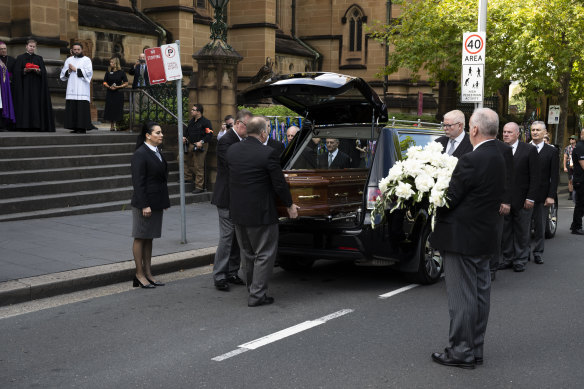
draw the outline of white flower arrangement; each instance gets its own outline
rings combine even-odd
[[[428,213],[431,218],[438,208],[448,206],[446,195],[452,174],[457,163],[458,158],[442,153],[443,147],[439,142],[431,142],[424,147],[414,145],[407,150],[405,159],[396,162],[389,171],[387,176],[380,180],[379,187],[381,193],[376,202],[371,214],[372,226],[375,227],[376,216],[380,215],[383,222],[386,209],[391,206],[390,211],[407,208],[419,203],[428,201]],[[432,229],[434,226],[434,219],[432,219]]]

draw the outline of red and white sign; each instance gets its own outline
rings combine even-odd
[[[154,48],[149,48],[144,51],[146,58],[147,69],[150,83],[152,85],[164,83],[166,82],[166,76],[162,53],[160,46]]]
[[[180,60],[180,56],[178,44],[174,43],[161,46],[161,50],[163,55],[163,59],[167,82],[168,81],[178,80],[183,78],[181,65]]]
[[[485,65],[486,32],[467,32],[463,34],[462,61],[462,65]]]

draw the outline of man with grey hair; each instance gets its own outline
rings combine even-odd
[[[229,128],[221,139],[217,142],[217,175],[211,203],[217,206],[219,221],[219,241],[214,259],[213,274],[215,288],[221,291],[229,291],[230,287],[229,284],[243,285],[244,281],[239,278],[238,273],[240,266],[240,250],[236,240],[233,222],[230,216],[229,203],[229,169],[226,157],[227,152],[230,147],[244,139],[247,135],[247,131],[246,126],[253,116],[250,111],[243,109],[237,112],[233,127]]]
[[[297,132],[298,133],[300,131],[299,127],[295,126],[291,126],[287,129],[286,133],[287,139],[287,144],[290,144]]]
[[[557,196],[557,189],[559,178],[559,156],[558,149],[545,143],[544,138],[547,133],[546,127],[544,121],[534,121],[531,126],[532,145],[535,146],[538,152],[539,172],[539,177],[533,211],[534,232],[533,239],[533,256],[535,264],[544,264],[543,258],[545,235],[545,229],[549,207],[554,203]]]
[[[448,111],[445,115],[442,126],[444,130],[445,135],[436,139],[436,142],[442,144],[444,153],[457,157],[457,158],[471,151],[472,151],[472,146],[469,140],[469,135],[464,131],[465,125],[465,116],[463,112],[459,110]]]
[[[513,155],[513,182],[511,198],[511,209],[509,214],[505,216],[503,230],[502,253],[499,265],[499,270],[511,268],[516,272],[523,272],[530,255],[530,226],[532,213],[539,183],[539,166],[537,149],[532,145],[519,141],[519,126],[513,122],[508,122],[503,129],[503,141],[512,147]]]
[[[574,191],[576,196],[572,222],[570,228],[572,234],[580,235],[584,235],[584,231],[582,229],[582,218],[584,214],[584,129],[582,129],[580,133],[580,138],[572,152],[572,157],[574,168],[574,174],[573,179]]]
[[[489,267],[489,259],[496,251],[494,243],[497,238],[496,225],[503,196],[505,181],[505,162],[494,140],[498,130],[498,115],[488,107],[475,110],[469,121],[469,138],[474,150],[460,157],[452,176],[447,195],[448,207],[439,208],[435,229],[430,239],[432,246],[439,250],[444,260],[445,278],[450,319],[449,344],[444,353],[432,353],[432,360],[439,364],[469,369],[474,369],[477,364],[483,364],[483,347],[490,306],[490,291],[491,281]]]
[[[247,139],[231,146],[227,151],[227,159],[229,170],[229,208],[231,218],[235,226],[236,234],[241,254],[242,267],[249,293],[248,306],[253,307],[274,303],[274,298],[268,295],[268,283],[271,276],[278,248],[278,214],[276,206],[276,195],[285,206],[289,217],[295,219],[298,215],[298,206],[293,203],[289,188],[282,171],[277,150],[263,145],[268,136],[266,121],[260,117],[254,117],[247,124]]]

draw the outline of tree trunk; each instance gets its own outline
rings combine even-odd
[[[442,122],[444,114],[452,110],[456,109],[458,96],[456,92],[457,84],[455,81],[439,81],[439,88],[438,111],[435,117]]]
[[[557,130],[557,137],[555,140],[562,150],[566,146],[565,141],[567,137],[567,122],[569,111],[569,101],[570,89],[571,73],[571,69],[560,76],[560,88],[558,98],[560,107],[560,111],[559,122]]]

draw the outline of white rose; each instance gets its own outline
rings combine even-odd
[[[399,182],[396,188],[395,194],[399,197],[406,200],[410,198],[415,193],[413,192],[411,184],[403,182]]]
[[[446,205],[446,199],[443,191],[434,188],[430,193],[429,199],[430,203],[434,205],[436,207],[441,207]]]
[[[425,150],[428,151],[435,153],[438,153],[442,154],[443,148],[442,144],[441,144],[438,142],[433,141],[426,145]]]
[[[389,171],[387,177],[390,182],[396,182],[400,180],[403,174],[403,162],[401,161],[396,161],[395,163]]]
[[[406,176],[417,177],[423,170],[424,163],[418,160],[410,159],[406,159],[408,160],[403,161],[403,172]]]
[[[390,180],[389,181],[389,177],[385,177],[379,181],[379,188],[381,192],[381,193],[385,193],[387,190],[388,185]]]
[[[449,176],[445,174],[439,174],[437,178],[436,183],[433,188],[440,191],[446,191],[444,190],[448,189],[450,180],[450,176]]]
[[[413,159],[417,158],[418,154],[422,151],[422,147],[420,146],[413,146],[409,148],[408,149],[406,153],[408,159],[415,158]]]
[[[429,192],[433,187],[435,183],[433,178],[427,174],[421,174],[416,177],[415,182],[416,189],[420,192],[425,193],[425,192]]]

